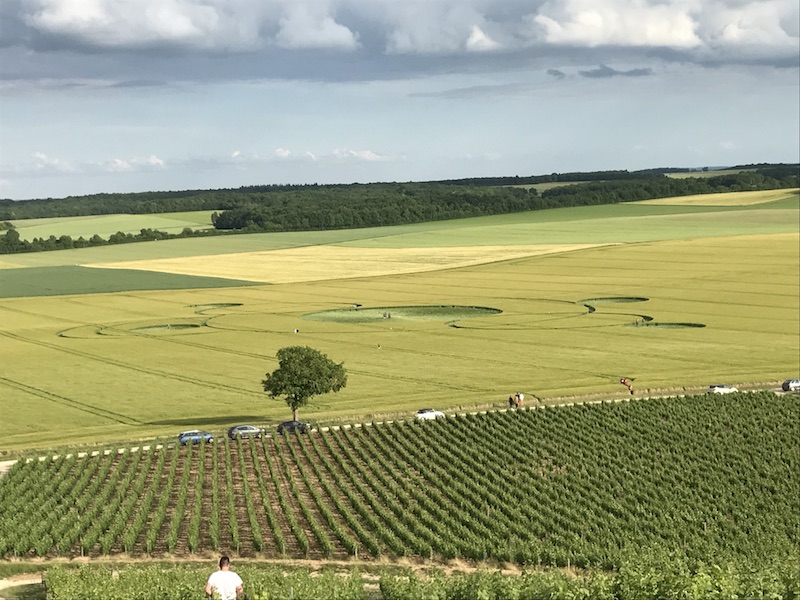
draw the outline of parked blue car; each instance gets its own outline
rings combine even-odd
[[[201,431],[188,431],[179,436],[179,443],[182,445],[190,445],[199,444],[203,441],[210,443],[214,441],[214,437],[212,433]]]

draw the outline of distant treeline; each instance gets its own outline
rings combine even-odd
[[[82,236],[75,239],[68,235],[62,235],[58,237],[52,235],[47,238],[35,238],[31,241],[21,239],[19,233],[16,229],[7,230],[5,235],[0,236],[0,254],[7,254],[59,250],[128,243],[136,242],[217,235],[224,233],[216,230],[193,230],[187,227],[181,233],[175,234],[153,229],[143,229],[136,233],[117,232],[105,239],[96,234],[87,239]]]
[[[551,188],[538,194],[535,189],[505,185],[479,186],[463,186],[443,183],[419,184],[379,184],[320,190],[311,196],[300,190],[277,193],[252,194],[238,206],[212,215],[212,221],[218,230],[287,231],[372,227],[554,208],[616,203],[665,197],[709,193],[798,187],[798,168],[772,168],[770,176],[756,170],[705,178],[670,178],[662,174],[580,183]]]
[[[679,173],[714,173],[715,169],[705,167],[703,168],[658,168],[634,171],[620,170],[581,172],[554,173],[545,175],[527,176],[469,178],[439,181],[438,183],[454,185],[534,185],[548,183],[581,183],[603,181],[638,180],[652,176]],[[786,164],[771,164],[763,163],[757,164],[735,166],[724,170],[757,170],[765,174],[768,170],[788,171],[797,175],[800,165]],[[774,173],[769,176],[775,177]],[[782,178],[782,175],[775,178]]]
[[[308,190],[297,190],[247,194],[240,197],[238,206],[211,215],[215,227],[222,230],[239,229],[268,232],[360,228],[413,223],[518,212],[543,208],[542,203],[535,189],[495,186],[460,186],[415,183],[411,184],[373,184],[319,189],[310,194]]]
[[[525,178],[509,177],[422,183],[388,183],[340,185],[254,186],[235,189],[125,194],[106,194],[58,199],[19,201],[0,200],[0,222],[8,231],[0,237],[0,254],[38,251],[237,232],[267,232],[342,229],[393,225],[555,208],[616,203],[695,194],[800,187],[800,165],[757,165],[752,170],[715,176],[671,178],[660,172],[605,171],[592,173],[571,173]],[[22,240],[8,221],[17,219],[107,214],[147,214],[211,209],[215,230],[194,230],[187,228],[177,235],[145,228],[136,234],[118,232],[106,240],[97,235],[75,240],[66,236]],[[528,185],[544,182],[548,181],[575,182],[538,192]]]

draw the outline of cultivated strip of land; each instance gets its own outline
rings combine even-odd
[[[547,245],[481,246],[421,248],[359,248],[336,246],[316,246],[269,251],[111,263],[99,263],[87,266],[109,269],[130,269],[199,276],[226,278],[267,283],[288,283],[389,275],[434,271],[563,252],[594,247],[601,244],[545,244]]]

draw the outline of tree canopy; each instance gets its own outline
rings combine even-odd
[[[0,254],[55,250],[163,239],[260,232],[305,231],[376,227],[566,207],[616,203],[684,195],[799,187],[800,183],[800,165],[774,164],[743,167],[741,172],[722,172],[713,176],[674,178],[664,175],[669,169],[556,174],[526,177],[476,178],[438,182],[276,186],[257,186],[218,190],[191,190],[180,192],[149,192],[130,194],[101,194],[89,196],[19,201],[0,199],[0,231],[7,230],[0,238]],[[143,228],[139,233],[117,232],[106,240],[97,235],[75,239],[65,235],[27,240],[11,232],[12,220],[104,214],[146,214],[210,210],[213,228],[196,229],[186,228],[178,234]],[[554,182],[565,184],[537,192],[533,184]]]
[[[273,398],[283,397],[292,411],[292,419],[297,421],[297,410],[306,405],[313,396],[339,391],[347,385],[347,375],[342,363],[335,363],[326,355],[315,349],[305,346],[291,346],[282,348],[277,353],[279,367],[271,373],[267,373],[262,383],[265,391]]]

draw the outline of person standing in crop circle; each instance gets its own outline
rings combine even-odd
[[[243,588],[243,582],[237,573],[230,571],[230,560],[228,556],[223,555],[219,561],[219,570],[211,574],[205,587],[205,592],[208,597],[218,598],[221,600],[235,600],[242,597],[244,593]]]

